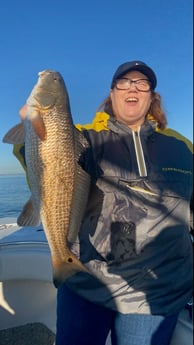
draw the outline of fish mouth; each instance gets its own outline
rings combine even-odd
[[[38,76],[41,77],[45,75],[46,74],[51,74],[55,72],[51,70],[44,70],[39,72],[38,71]]]
[[[54,86],[55,84],[60,85],[64,83],[62,78],[59,72],[49,69],[45,69],[45,70],[38,72],[38,83],[39,87],[43,87],[44,84],[44,88],[47,89],[47,84],[52,82]]]

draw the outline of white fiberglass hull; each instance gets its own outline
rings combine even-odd
[[[43,325],[52,332],[47,344],[54,344],[53,338],[56,331],[56,295],[57,291],[52,282],[52,271],[49,247],[42,227],[18,227],[16,223],[16,219],[2,218],[0,221],[0,321],[0,338],[4,331],[16,327],[36,325],[37,330]],[[180,317],[170,345],[193,345],[193,336],[192,323],[186,310],[180,312]],[[111,345],[110,337],[109,336],[105,345]],[[1,337],[0,344],[7,345]]]

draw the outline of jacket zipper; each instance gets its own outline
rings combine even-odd
[[[133,136],[133,138],[135,149],[137,162],[138,166],[139,174],[141,177],[146,176],[147,176],[147,171],[145,162],[144,155],[141,142],[140,133],[140,129],[139,127],[138,131],[132,132]]]

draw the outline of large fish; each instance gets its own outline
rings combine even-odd
[[[46,70],[39,73],[39,78],[28,99],[25,106],[20,110],[21,123],[12,128],[3,138],[3,142],[12,143],[12,144],[25,142],[25,156],[31,192],[31,197],[24,207],[17,221],[19,226],[28,226],[37,225],[42,221],[51,252],[53,271],[53,280],[56,288],[69,277],[79,271],[88,272],[86,268],[69,249],[69,242],[74,241],[78,233],[85,208],[87,203],[90,181],[89,175],[84,171],[80,164],[82,160],[82,156],[88,147],[88,143],[81,132],[78,131],[73,124],[70,107],[69,99],[65,83],[60,73],[50,70]]]

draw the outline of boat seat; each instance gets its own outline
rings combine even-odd
[[[12,242],[8,243],[0,243],[0,320],[0,330],[15,327],[29,323],[39,322],[47,326],[55,334],[56,322],[56,298],[57,290],[54,286],[53,282],[50,252],[47,242]]]
[[[42,280],[52,282],[52,270],[50,252],[47,242],[14,242],[12,243],[6,243],[0,245],[0,280],[1,282],[9,280],[20,279],[29,279]]]

